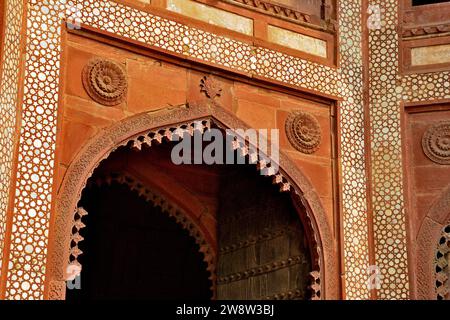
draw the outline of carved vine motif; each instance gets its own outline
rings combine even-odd
[[[422,141],[422,145],[424,152],[430,160],[439,164],[448,165],[450,164],[450,122],[441,122],[428,128],[423,137]]]
[[[288,139],[294,148],[301,152],[308,154],[314,153],[318,148],[321,142],[321,130],[320,125],[316,118],[312,115],[308,113],[300,111],[293,111],[288,117],[286,121],[285,128]]]
[[[95,58],[90,60],[84,68],[82,74],[82,79],[85,90],[94,101],[107,106],[113,106],[121,103],[125,98],[127,90],[127,82],[126,73],[123,67],[119,64],[113,61],[99,58]]]
[[[442,236],[441,236],[437,250],[435,259],[436,277],[436,292],[438,300],[444,300],[448,298],[449,290],[449,264],[450,244],[450,224],[442,230]]]
[[[201,92],[204,92],[207,97],[211,99],[222,96],[221,95],[222,89],[220,83],[212,76],[204,76],[201,80],[200,82]]]

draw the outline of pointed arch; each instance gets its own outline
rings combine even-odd
[[[47,264],[47,271],[45,291],[46,298],[53,299],[63,299],[65,291],[65,268],[69,253],[70,239],[73,217],[77,207],[77,203],[88,180],[103,159],[108,158],[111,153],[121,146],[140,144],[145,139],[156,140],[160,141],[169,136],[178,128],[195,127],[199,122],[206,126],[212,123],[221,128],[238,128],[246,130],[251,128],[240,120],[236,116],[220,106],[212,103],[204,103],[196,105],[183,105],[140,114],[121,121],[103,130],[90,140],[80,151],[74,159],[67,170],[55,201],[54,210],[50,229],[49,258]],[[301,218],[308,232],[311,245],[315,250],[316,263],[312,265],[315,270],[319,270],[321,298],[330,299],[339,299],[339,282],[337,252],[336,243],[333,239],[333,235],[327,220],[324,208],[317,193],[309,180],[284,153],[280,151],[279,164],[279,173],[273,176],[273,183],[280,185],[280,191],[290,192],[297,205],[305,208],[306,215]]]

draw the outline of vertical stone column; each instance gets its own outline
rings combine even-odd
[[[17,137],[17,132],[16,125],[19,106],[19,100],[20,87],[19,83],[21,76],[21,63],[22,59],[21,50],[23,38],[24,1],[20,0],[7,0],[4,7],[3,26],[3,42],[1,66],[0,95],[0,299],[4,298],[6,282],[7,256],[9,240],[10,205],[11,193],[15,191],[11,188],[14,169],[15,158],[14,156]]]
[[[20,84],[23,94],[20,100],[20,115],[19,142],[17,150],[17,168],[14,175],[14,198],[10,208],[11,214],[10,244],[7,249],[3,269],[3,279],[7,278],[4,294],[5,299],[43,299],[45,272],[47,257],[48,233],[52,199],[54,160],[56,141],[56,128],[59,84],[61,21],[66,11],[67,1],[55,0],[33,0],[23,1],[7,1],[15,10],[26,5],[26,37],[24,69],[24,76]],[[14,55],[18,48],[14,45],[10,54]]]
[[[378,291],[378,299],[409,299],[409,289],[406,215],[404,205],[403,174],[400,107],[402,89],[399,72],[398,52],[399,48],[398,37],[398,0],[370,0],[369,5],[381,11],[381,27],[369,28],[369,96],[371,159],[371,178],[374,245],[375,263],[381,273],[381,287]]]
[[[340,145],[342,181],[342,247],[344,275],[343,283],[344,289],[344,298],[349,299],[369,299],[370,293],[367,284],[367,269],[369,265],[369,246],[367,208],[367,196],[366,189],[367,183],[365,151],[365,114],[363,96],[363,60],[362,43],[363,39],[362,16],[362,0],[340,0],[339,5],[339,24],[340,58],[341,67],[340,72],[341,81],[340,86],[343,99],[340,105]]]

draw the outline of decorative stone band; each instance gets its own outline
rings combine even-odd
[[[184,133],[186,132],[192,136],[196,130],[203,132],[207,129],[211,127],[211,123],[208,119],[204,119],[189,124],[185,124],[181,125],[176,128],[168,128],[150,132],[145,135],[141,135],[128,142],[131,147],[137,150],[141,150],[143,146],[151,147],[153,143],[154,144],[160,144],[164,141],[171,141],[174,134],[183,137]]]
[[[248,7],[252,7],[266,12],[272,14],[285,16],[283,17],[294,19],[303,22],[307,22],[307,23],[311,22],[311,15],[283,6],[279,4],[267,1],[261,0],[225,0],[228,2],[236,4],[237,3]]]
[[[239,5],[245,7],[260,11],[267,14],[272,15],[301,23],[314,24],[312,20],[313,20],[311,15],[282,5],[277,3],[272,2],[263,0],[223,0],[226,2]],[[332,32],[336,32],[336,25],[335,21],[329,20],[327,26],[327,31]],[[328,7],[323,8],[328,10]]]
[[[217,278],[217,284],[222,284],[229,283],[246,279],[263,274],[272,272],[295,265],[303,263],[303,256],[297,256],[295,257],[291,257],[286,260],[278,261],[246,270],[246,271],[232,274],[222,277]]]
[[[438,35],[442,33],[445,33],[450,32],[450,24],[446,23],[446,24],[433,25],[421,26],[403,26],[402,32],[402,36],[405,38],[420,36],[433,35]]]
[[[443,229],[441,238],[440,238],[437,250],[435,259],[436,279],[436,292],[438,300],[444,300],[448,298],[449,292],[449,271],[450,239],[450,224]]]
[[[423,150],[429,159],[436,163],[444,165],[450,165],[450,121],[441,122],[431,126],[427,129],[424,135],[422,140],[422,144]]]

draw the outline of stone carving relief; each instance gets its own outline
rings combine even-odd
[[[241,4],[245,6],[252,7],[259,10],[276,15],[282,16],[288,18],[294,19],[303,22],[311,22],[311,17],[310,15],[291,8],[277,3],[273,3],[269,1],[253,0],[227,0],[232,3],[237,3]]]
[[[429,35],[436,35],[449,32],[450,30],[450,24],[446,23],[436,25],[428,26],[414,26],[416,25],[410,26],[403,26],[402,34],[404,38],[411,37]]]
[[[239,5],[244,7],[262,12],[267,14],[301,23],[314,24],[318,22],[309,14],[305,13],[283,4],[270,1],[258,0],[223,0],[226,2]],[[331,18],[332,4],[328,1],[323,1],[321,5],[323,13],[322,14],[321,19],[325,19],[326,23],[326,29],[331,32],[335,32],[337,29],[337,24],[335,20]]]
[[[125,70],[121,65],[113,61],[99,58],[91,59],[84,68],[82,74],[82,80],[85,90],[94,101],[106,106],[112,106],[120,104],[126,96],[127,88],[127,79]]]
[[[85,239],[80,235],[81,229],[85,228],[85,224],[82,222],[82,218],[89,214],[86,210],[80,207],[77,210],[74,217],[73,226],[73,233],[71,237],[71,243],[69,267],[66,271],[69,277],[72,277],[80,272],[82,267],[77,258],[84,252],[79,249],[78,244]]]
[[[450,225],[447,225],[442,232],[442,235],[439,241],[435,259],[436,275],[436,291],[438,300],[444,300],[449,299],[449,275],[450,243]]]
[[[200,82],[201,92],[204,92],[207,97],[211,99],[222,96],[221,95],[222,89],[219,82],[212,76],[204,76],[201,80]]]
[[[293,111],[288,117],[286,121],[285,128],[288,139],[293,147],[299,151],[303,153],[310,154],[316,152],[321,142],[321,130],[320,125],[316,118],[312,115],[308,113],[300,111]]]
[[[450,122],[441,122],[429,127],[426,131],[423,137],[422,141],[422,145],[424,152],[429,159],[436,163],[444,165],[450,165]]]
[[[309,288],[311,292],[311,300],[320,300],[321,298],[321,293],[320,276],[320,272],[318,271],[313,271],[309,274],[310,280],[310,284]]]

